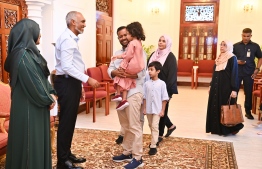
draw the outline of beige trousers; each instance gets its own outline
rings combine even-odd
[[[147,114],[148,124],[150,128],[151,132],[151,143],[150,148],[156,148],[156,145],[158,141],[159,131],[159,124],[160,116],[156,114]]]
[[[141,115],[140,113],[140,119],[142,127],[142,131],[143,130],[144,120],[143,108],[143,104],[141,107],[141,113],[140,111]],[[121,126],[119,134],[120,135],[124,137],[125,132],[123,127]],[[117,106],[119,103],[120,102],[117,102]]]
[[[119,111],[117,111],[118,113],[119,119],[121,126],[124,130],[124,139],[122,145],[124,150],[122,154],[127,155],[132,154],[133,156],[136,160],[140,160],[142,156],[143,152],[143,135],[141,119],[141,105],[143,97],[142,93],[137,93],[127,98],[128,103],[129,101],[129,106],[123,110]]]

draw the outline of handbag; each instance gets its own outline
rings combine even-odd
[[[225,126],[230,127],[234,126],[240,123],[244,122],[243,114],[242,113],[241,106],[239,103],[238,105],[235,98],[235,104],[231,105],[230,106],[231,97],[229,97],[228,104],[226,105],[221,105],[221,116],[220,123]]]

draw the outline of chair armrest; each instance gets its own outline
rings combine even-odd
[[[115,81],[112,79],[103,79],[104,83],[105,82],[113,83]]]
[[[0,118],[0,129],[2,133],[7,133],[7,132],[4,127],[5,118]]]
[[[10,117],[10,113],[8,112],[4,112],[0,111],[0,118],[9,118]]]

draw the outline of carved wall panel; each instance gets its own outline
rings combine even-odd
[[[16,10],[4,9],[5,24],[5,28],[7,29],[11,29],[17,22],[17,12]]]
[[[0,80],[6,83],[8,83],[9,79],[9,75],[8,74],[4,69],[4,63],[6,59],[8,51],[8,39],[11,28],[20,20],[23,18],[27,18],[27,6],[25,0],[0,0],[0,19],[1,23],[0,28],[0,43],[1,41],[0,50]]]
[[[108,16],[112,16],[112,0],[96,0],[96,10],[104,13],[108,14]]]
[[[28,11],[27,6],[25,0],[0,0],[0,2],[9,4],[19,6],[21,7],[22,16],[20,17],[24,18],[27,18],[28,16]]]

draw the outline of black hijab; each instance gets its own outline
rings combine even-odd
[[[12,88],[15,86],[17,78],[18,72],[18,68],[21,60],[25,53],[26,52],[30,53],[30,55],[39,65],[45,76],[48,77],[50,74],[46,61],[40,53],[37,47],[36,48],[36,43],[38,39],[40,33],[40,29],[38,24],[34,21],[29,19],[23,19],[14,25],[14,26],[11,30],[8,41],[8,55],[5,62],[4,68],[10,75],[10,85]]]

